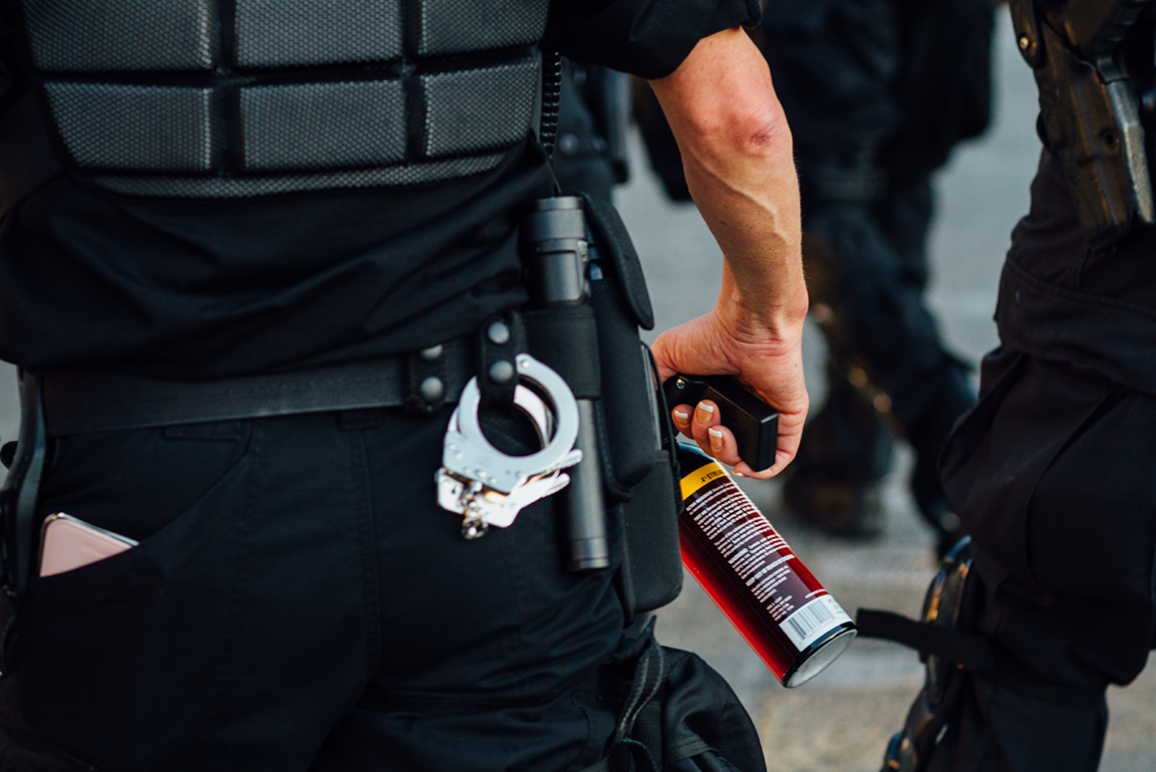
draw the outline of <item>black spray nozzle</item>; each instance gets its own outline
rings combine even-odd
[[[774,463],[777,440],[778,413],[731,376],[691,376],[678,374],[666,380],[663,385],[664,395],[668,405],[695,404],[704,399],[712,400],[719,406],[722,425],[730,429],[736,439],[740,457],[756,471],[766,469]]]

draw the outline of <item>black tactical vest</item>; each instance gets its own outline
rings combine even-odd
[[[22,0],[25,33],[40,104],[64,164],[105,188],[122,193],[155,196],[248,196],[326,188],[402,185],[461,177],[497,166],[505,152],[524,140],[534,125],[541,74],[540,42],[550,0],[171,0]]]

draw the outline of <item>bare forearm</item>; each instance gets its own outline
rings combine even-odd
[[[754,470],[739,459],[733,434],[722,425],[717,407],[703,402],[690,414],[691,406],[675,406],[671,414],[680,431],[696,440],[708,452],[743,473],[767,478],[781,471],[795,455],[808,407],[800,345],[807,300],[800,255],[800,209],[791,137],[764,58],[741,29],[734,28],[702,40],[673,74],[652,84],[678,141],[690,191],[724,254],[722,292],[712,312],[660,335],[652,349],[663,378],[675,372],[735,375],[780,412],[775,464],[766,470]]]
[[[651,84],[670,121],[682,154],[688,186],[701,213],[726,256],[719,312],[733,311],[745,323],[760,328],[757,332],[777,337],[780,332],[798,328],[808,305],[801,266],[798,185],[793,161],[791,135],[773,88],[765,60],[743,31],[735,27],[703,40],[675,73]]]

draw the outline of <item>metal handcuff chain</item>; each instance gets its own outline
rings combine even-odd
[[[451,417],[444,441],[442,466],[435,475],[439,507],[463,515],[462,534],[467,540],[484,536],[489,526],[509,528],[523,508],[566,487],[571,478],[561,470],[581,462],[582,452],[574,447],[578,435],[579,417],[577,402],[569,386],[557,372],[527,354],[516,356],[516,376],[536,388],[519,384],[515,389],[514,404],[533,422],[542,446],[537,452],[523,456],[510,456],[494,447],[482,431],[479,416],[481,396],[476,376],[468,382]]]

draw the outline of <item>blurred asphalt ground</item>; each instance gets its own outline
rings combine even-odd
[[[878,769],[887,738],[900,728],[909,704],[923,681],[916,654],[893,644],[858,639],[843,657],[814,680],[792,691],[782,688],[688,574],[682,597],[659,613],[658,634],[665,644],[695,651],[726,676],[752,714],[762,735],[770,772],[871,772]],[[939,318],[945,339],[963,358],[975,362],[997,343],[993,312],[1000,268],[1014,222],[1028,210],[1028,188],[1040,149],[1035,129],[1035,83],[1016,51],[1005,11],[1000,14],[996,66],[998,91],[994,124],[985,137],[958,150],[937,184],[939,213],[930,244],[934,276],[929,301]],[[905,483],[911,460],[904,448],[886,489],[886,534],[880,540],[863,542],[829,540],[789,517],[780,507],[778,482],[744,481],[744,487],[799,555],[852,616],[859,607],[885,608],[916,616],[934,569],[931,540],[908,498]],[[668,204],[635,144],[632,161],[633,182],[621,189],[617,201],[643,259],[660,330],[709,311],[718,293],[721,255],[693,207]],[[1156,669],[1151,669],[1129,688],[1111,690],[1112,716],[1102,772],[1152,772],[1156,764]],[[14,440],[19,420],[13,369],[0,363],[0,437]],[[813,410],[823,403],[823,341],[814,329],[807,330],[807,365]]]

